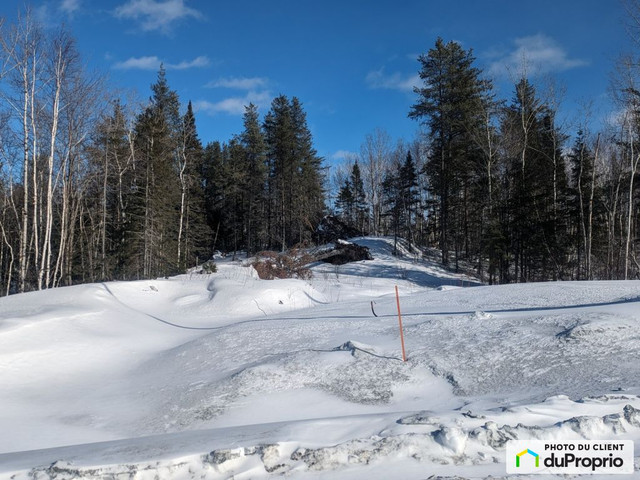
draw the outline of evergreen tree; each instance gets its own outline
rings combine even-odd
[[[89,152],[90,164],[96,179],[96,186],[94,190],[95,204],[100,206],[99,212],[100,222],[100,262],[97,277],[102,280],[126,279],[128,256],[131,252],[127,243],[127,228],[130,214],[130,198],[134,177],[133,163],[126,120],[124,110],[120,102],[116,101],[111,114],[104,117],[96,127],[96,134]]]
[[[223,148],[219,141],[215,141],[210,143],[205,147],[203,161],[203,175],[206,221],[213,234],[210,240],[209,247],[210,251],[216,250],[221,248],[221,233],[224,229],[223,222],[224,195],[222,186],[223,176]]]
[[[290,103],[285,95],[277,96],[272,102],[271,109],[267,114],[264,121],[264,129],[268,152],[267,157],[267,163],[269,171],[268,182],[269,212],[268,232],[270,244],[279,247],[284,251],[291,242],[293,226],[292,214],[294,210],[293,205],[294,198],[293,193],[297,163],[294,155],[295,149],[295,138],[292,124]]]
[[[179,146],[178,142],[180,122],[178,97],[176,92],[169,89],[164,70],[161,66],[156,83],[152,87],[153,94],[149,105],[138,118],[135,126],[136,138],[136,176],[137,220],[131,227],[133,235],[132,243],[137,244],[137,254],[134,258],[135,276],[147,278],[176,273],[179,269],[179,262],[177,257],[179,216],[180,192],[177,170]]]
[[[436,42],[435,47],[426,54],[418,57],[421,65],[420,76],[425,86],[414,89],[419,97],[417,103],[412,106],[409,117],[422,121],[428,128],[428,138],[430,153],[425,166],[425,172],[429,178],[430,191],[438,206],[437,219],[439,242],[443,264],[448,265],[450,261],[449,251],[453,246],[458,252],[458,246],[455,238],[456,224],[460,224],[460,212],[467,213],[466,202],[461,205],[455,203],[462,198],[465,202],[468,197],[468,189],[464,188],[468,178],[470,156],[474,154],[476,148],[469,132],[477,116],[481,115],[480,100],[486,93],[488,86],[480,77],[481,71],[473,66],[474,58],[471,51],[464,51],[457,42],[445,43],[440,37]]]
[[[382,185],[384,200],[383,204],[385,208],[383,212],[383,216],[389,219],[389,224],[393,233],[394,243],[393,256],[398,254],[397,248],[398,238],[400,234],[400,228],[403,222],[403,207],[401,171],[400,166],[395,164],[385,172]]]
[[[547,173],[542,194],[545,199],[544,206],[544,221],[546,226],[544,242],[548,260],[542,263],[541,278],[546,278],[550,275],[551,279],[555,280],[564,279],[569,261],[569,227],[568,223],[569,205],[569,194],[566,161],[563,149],[568,138],[561,130],[556,123],[556,112],[548,106],[542,120],[541,140],[539,149],[542,154],[541,166]]]
[[[266,246],[267,240],[267,226],[266,217],[267,211],[265,207],[267,174],[266,157],[267,150],[264,135],[259,123],[259,116],[257,107],[251,103],[245,108],[244,121],[244,130],[240,138],[246,158],[244,162],[247,169],[247,181],[245,186],[246,194],[246,212],[245,225],[247,248],[248,255],[256,252]]]
[[[268,180],[267,185],[268,209],[268,220],[267,231],[271,244],[279,246],[283,250],[291,245],[311,240],[311,233],[324,213],[324,194],[321,167],[322,160],[313,147],[311,134],[306,123],[306,116],[299,101],[295,97],[291,102],[286,96],[282,95],[273,100],[271,107],[264,120],[264,128],[267,151]]]
[[[324,183],[322,172],[322,160],[313,145],[312,136],[307,124],[306,115],[298,98],[292,97],[291,104],[292,126],[294,131],[296,159],[298,176],[297,181],[296,195],[299,200],[293,204],[298,207],[296,216],[298,229],[295,243],[308,243],[312,241],[311,234],[319,223],[325,212]]]
[[[196,265],[209,258],[210,254],[208,244],[211,233],[206,220],[205,195],[203,181],[204,150],[197,133],[195,118],[191,102],[189,102],[186,112],[182,119],[179,164],[179,175],[181,190],[180,213],[180,222],[178,236],[178,258],[180,270]]]
[[[163,116],[167,125],[168,135],[174,139],[178,136],[181,128],[182,119],[180,115],[180,103],[178,95],[176,91],[170,89],[166,76],[166,70],[161,63],[157,76],[156,82],[151,86],[152,96],[150,100],[154,110]]]
[[[411,151],[408,151],[405,161],[400,168],[398,178],[400,199],[402,210],[402,216],[404,233],[409,240],[413,242],[414,238],[413,231],[413,226],[415,215],[415,211],[419,203],[418,186],[418,177],[415,163]]]
[[[356,161],[353,165],[349,176],[344,182],[338,194],[336,201],[336,208],[342,220],[351,227],[363,233],[365,229],[365,223],[367,219],[367,212],[366,199],[363,182],[358,162]]]
[[[347,177],[337,196],[336,203],[336,209],[341,219],[351,227],[354,223],[354,219],[353,215],[354,209],[354,193],[350,178]]]
[[[569,201],[570,215],[572,220],[571,229],[573,241],[573,247],[576,254],[576,279],[591,279],[593,243],[594,236],[599,237],[599,232],[594,232],[596,225],[593,220],[595,216],[601,214],[600,200],[601,194],[598,186],[601,182],[595,168],[595,154],[589,145],[585,132],[581,128],[578,132],[572,149],[568,156],[570,179]],[[605,224],[607,219],[603,219],[599,224]]]
[[[529,265],[533,262],[531,249],[540,241],[537,221],[531,221],[535,218],[534,201],[538,173],[532,167],[535,163],[533,158],[539,156],[536,146],[536,135],[540,128],[540,118],[544,109],[536,95],[534,86],[524,77],[516,84],[514,97],[510,105],[505,109],[502,126],[502,134],[507,138],[509,162],[508,167],[508,197],[505,202],[509,209],[509,217],[510,249],[513,253],[515,280],[525,282],[529,273]]]
[[[472,117],[472,122],[469,126],[469,133],[476,147],[471,153],[466,186],[468,207],[466,215],[464,249],[469,260],[476,262],[476,271],[479,278],[484,278],[486,267],[489,274],[489,283],[495,283],[501,259],[501,253],[504,249],[500,213],[500,172],[503,165],[497,123],[497,119],[502,107],[501,102],[497,101],[490,82],[485,81],[485,90],[478,100],[477,116]]]
[[[248,204],[246,200],[247,196],[248,172],[246,162],[247,156],[244,148],[238,137],[234,137],[227,145],[223,146],[222,180],[221,185],[224,198],[223,216],[226,236],[226,249],[233,251],[234,259],[238,251],[245,247],[246,243],[245,227],[248,214],[247,208]]]
[[[538,99],[534,87],[527,79],[523,78],[516,85],[513,102],[505,110],[502,128],[508,146],[507,150],[509,157],[507,171],[509,185],[506,202],[509,209],[509,228],[516,280],[522,282],[546,279],[550,271],[553,279],[562,278],[566,261],[566,184],[565,163],[561,151],[565,138],[558,129],[554,120],[555,113]]]
[[[395,162],[385,173],[383,184],[384,203],[385,207],[384,216],[388,218],[390,227],[394,237],[394,255],[397,254],[397,243],[400,236],[413,241],[413,225],[415,218],[415,211],[419,201],[418,190],[417,173],[412,154],[408,151],[403,163]]]
[[[360,168],[357,159],[352,168],[352,171],[350,176],[350,180],[353,191],[353,205],[355,226],[362,234],[366,233],[365,228],[365,223],[367,220],[368,216],[365,191],[364,190],[364,183],[362,177]]]

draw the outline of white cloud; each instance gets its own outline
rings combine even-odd
[[[243,90],[254,90],[257,88],[265,86],[268,80],[262,77],[253,77],[249,78],[245,77],[226,77],[228,78],[223,78],[210,82],[205,86],[208,88],[225,88]]]
[[[249,91],[244,97],[232,97],[216,102],[210,102],[206,100],[201,100],[194,102],[193,106],[196,111],[200,111],[211,115],[215,115],[221,113],[225,113],[231,115],[243,115],[245,111],[245,107],[252,103],[258,107],[266,107],[270,104],[271,96],[269,92],[265,91],[257,92],[253,91]]]
[[[81,4],[81,0],[63,0],[60,5],[60,10],[69,15],[73,15],[76,11],[80,9]]]
[[[183,70],[193,68],[201,68],[209,66],[211,63],[208,57],[204,56],[200,56],[190,61],[182,61],[176,64],[166,64],[166,68],[169,70]]]
[[[157,56],[144,56],[142,57],[134,57],[130,58],[125,61],[116,63],[114,66],[115,69],[130,70],[128,69],[151,70],[158,70],[162,62]]]
[[[569,58],[568,52],[552,38],[542,34],[535,35],[515,39],[513,49],[499,56],[495,51],[490,54],[494,57],[501,57],[490,63],[488,73],[493,76],[502,76],[510,74],[520,74],[523,68],[534,74],[543,74],[551,72],[559,72],[587,65],[587,61]]]
[[[340,160],[349,159],[357,157],[357,153],[345,150],[339,150],[331,154],[330,158],[334,160]]]
[[[203,17],[202,13],[185,5],[185,0],[129,0],[128,2],[116,8],[114,12],[115,16],[119,18],[139,20],[141,27],[144,31],[152,31],[157,30],[166,33],[170,30],[172,24],[177,21],[184,19],[191,18],[199,19]]]
[[[368,73],[365,79],[370,88],[377,89],[385,89],[398,90],[404,92],[412,92],[413,88],[420,85],[420,79],[418,74],[405,75],[397,72],[392,74],[386,74],[384,67],[383,67],[378,70],[372,71]]]
[[[124,61],[114,64],[113,68],[123,70],[137,69],[138,70],[158,70],[160,66],[163,62],[158,56],[144,56],[142,57],[132,57]],[[184,70],[192,68],[201,68],[209,66],[211,62],[207,56],[199,56],[192,60],[188,61],[185,60],[178,63],[170,63],[164,62],[164,66],[166,70]]]

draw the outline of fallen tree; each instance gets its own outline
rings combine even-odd
[[[315,257],[315,261],[321,261],[335,265],[342,265],[351,262],[373,259],[367,247],[342,240],[337,240],[331,250],[326,250]]]

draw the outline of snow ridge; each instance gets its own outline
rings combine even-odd
[[[430,423],[424,415],[413,414],[401,417],[397,423],[409,428],[413,425],[431,425],[433,430],[426,432],[388,433],[384,432],[365,438],[357,438],[334,445],[314,448],[301,446],[295,442],[264,443],[244,447],[215,449],[208,453],[152,463],[146,462],[116,465],[97,468],[78,467],[69,462],[57,461],[46,467],[34,468],[28,472],[29,478],[48,479],[144,477],[173,478],[187,474],[189,478],[224,479],[247,471],[262,476],[285,474],[292,479],[307,472],[332,472],[336,474],[358,466],[375,466],[387,461],[412,460],[427,465],[483,466],[501,462],[507,441],[520,439],[555,440],[559,438],[577,439],[619,435],[640,430],[640,410],[627,403],[619,412],[600,416],[585,416],[573,417],[546,427],[520,424],[499,426],[491,420],[478,427],[470,428]],[[625,399],[640,403],[639,397]],[[617,400],[612,397],[612,401],[626,400],[621,397]],[[549,400],[567,401],[561,398]],[[496,478],[491,476],[474,478]]]
[[[640,300],[640,282],[558,282],[483,287],[473,278],[448,272],[403,244],[400,256],[393,256],[393,239],[363,238],[354,241],[369,248],[374,259],[341,265],[313,264],[311,279],[259,280],[251,268],[230,259],[218,259],[218,273],[185,275],[164,279],[77,286],[0,298],[0,479],[95,478],[236,478],[341,478],[363,480],[373,478],[499,478],[505,475],[505,444],[511,439],[630,439],[640,443]],[[400,292],[408,361],[401,362],[395,286]]]

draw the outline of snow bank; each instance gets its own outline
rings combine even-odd
[[[16,478],[111,478],[125,475],[129,478],[269,478],[274,475],[285,475],[289,478],[306,478],[313,472],[326,472],[334,478],[349,474],[354,478],[364,478],[379,467],[384,467],[391,463],[400,469],[405,462],[421,466],[426,471],[446,468],[451,472],[479,471],[487,475],[500,475],[500,469],[495,467],[504,461],[506,441],[519,439],[556,440],[615,438],[624,435],[639,439],[640,433],[640,401],[638,397],[609,396],[572,402],[565,397],[554,397],[540,405],[530,405],[532,409],[548,409],[549,404],[560,403],[586,413],[597,413],[606,403],[608,414],[575,416],[543,427],[521,423],[511,425],[459,413],[454,423],[424,422],[425,416],[405,415],[377,433],[323,446],[312,446],[323,440],[321,431],[314,435],[315,422],[306,421],[288,425],[265,425],[268,435],[295,436],[301,440],[251,444],[245,439],[240,442],[243,446],[228,448],[216,448],[211,451],[168,458],[162,453],[166,445],[172,442],[185,451],[195,447],[183,436],[168,436],[119,442],[85,447],[84,455],[78,455],[73,461],[61,460],[48,461],[64,454],[64,449],[33,453],[48,464],[17,472]],[[134,461],[114,465],[86,466],[92,456],[113,455],[119,450],[122,456],[151,456],[145,461]],[[345,431],[351,423],[362,433],[365,429],[359,417],[327,420],[337,430]],[[217,444],[228,431],[212,430],[195,434],[198,442]],[[372,418],[377,427],[382,422],[391,420],[392,416]],[[249,432],[244,428],[241,436],[248,437]],[[258,437],[266,433],[253,431],[253,435]],[[501,414],[492,414],[499,421]],[[360,471],[366,465],[370,470]],[[21,463],[9,457],[17,465]]]
[[[294,279],[263,281],[238,262],[220,258],[216,275],[189,274],[167,279],[86,285],[0,298],[0,478],[265,478],[283,474],[291,478],[424,478],[430,474],[466,478],[502,477],[505,473],[504,446],[509,439],[640,439],[640,336],[640,282],[577,282],[461,288],[471,282],[406,252],[394,258],[390,239],[358,239],[370,248],[375,260],[339,266],[315,265],[311,282]],[[400,287],[408,362],[401,361],[394,285]]]

